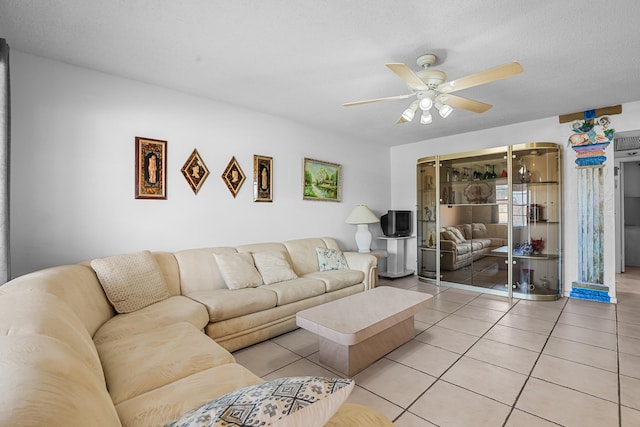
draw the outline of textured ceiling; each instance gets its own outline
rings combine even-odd
[[[640,1],[564,1],[481,0],[467,1],[313,0],[0,0],[0,37],[7,39],[12,49],[167,87],[264,112],[368,141],[379,146],[391,146],[610,105],[640,100]],[[344,102],[403,94],[408,90],[401,80],[383,65],[388,62],[404,62],[416,70],[415,58],[425,52],[439,55],[434,68],[443,69],[451,80],[517,59],[524,67],[523,75],[455,93],[495,106],[483,115],[457,109],[446,121],[437,116],[429,127],[415,122],[398,125],[394,123],[411,100],[399,100],[346,108]]]

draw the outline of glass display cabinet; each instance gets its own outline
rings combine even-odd
[[[561,146],[553,143],[531,143],[455,154],[420,158],[417,167],[418,204],[417,208],[418,274],[420,279],[431,283],[477,290],[489,293],[532,299],[554,299],[560,296],[562,286],[561,241]]]

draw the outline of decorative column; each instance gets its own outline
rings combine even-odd
[[[604,282],[604,165],[606,158],[603,152],[613,139],[614,130],[609,127],[611,119],[607,116],[595,118],[595,110],[584,112],[584,120],[576,120],[572,126],[573,133],[569,138],[569,145],[577,152],[576,165],[577,170],[578,210],[578,280],[573,282],[570,297],[605,302],[610,302],[609,287]]]

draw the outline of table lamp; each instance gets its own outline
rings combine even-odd
[[[379,222],[379,218],[365,205],[359,205],[355,207],[347,218],[345,222],[349,224],[356,224],[357,228],[355,236],[356,243],[358,248],[358,252],[362,253],[366,253],[370,252],[370,247],[372,239],[372,236],[368,228],[368,224]]]

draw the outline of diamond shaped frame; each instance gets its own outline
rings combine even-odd
[[[233,196],[235,198],[246,177],[236,160],[234,155],[231,159],[222,175],[222,178],[229,190]]]
[[[209,171],[196,149],[195,148],[183,166],[181,170],[182,173],[194,193],[196,195],[209,174]]]

